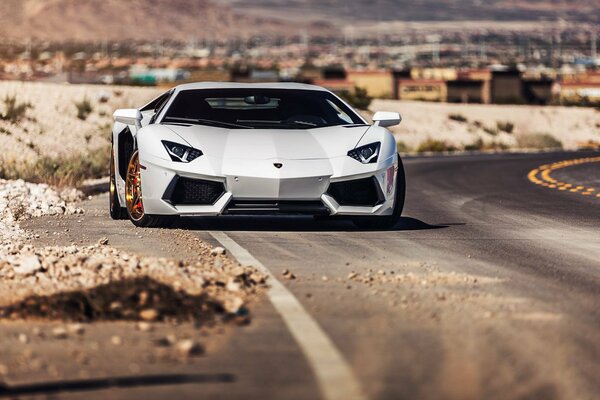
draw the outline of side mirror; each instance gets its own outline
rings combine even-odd
[[[374,125],[384,127],[389,127],[394,126],[400,124],[402,119],[399,113],[395,112],[378,111],[374,115],[372,119],[374,123]]]
[[[127,125],[134,125],[137,127],[141,127],[141,121],[143,117],[141,113],[138,109],[119,109],[114,112],[113,117],[115,121],[120,122]]]

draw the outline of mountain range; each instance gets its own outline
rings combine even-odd
[[[270,36],[291,36],[305,33],[314,34],[337,34],[343,27],[357,22],[422,21],[461,21],[471,20],[520,21],[551,21],[560,20],[576,23],[600,24],[600,3],[595,0],[228,0],[0,0],[0,39],[33,39],[53,41],[154,40],[226,39],[235,37]]]

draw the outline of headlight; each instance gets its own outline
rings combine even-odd
[[[190,162],[199,157],[203,155],[202,151],[188,146],[168,141],[162,141],[162,143],[165,147],[172,160],[176,162]]]
[[[348,152],[348,156],[349,156],[360,162],[364,164],[373,163],[377,161],[379,153],[380,147],[380,142],[376,142],[356,148]]]

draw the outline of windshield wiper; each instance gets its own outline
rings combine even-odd
[[[290,124],[294,124],[313,127],[317,127],[318,125],[317,124],[305,121],[291,121],[269,120],[245,120],[247,119],[242,120],[238,119],[237,122],[247,123],[268,124],[274,124],[281,125]]]
[[[219,127],[230,127],[239,128],[252,129],[254,128],[249,126],[238,124],[215,120],[205,119],[184,118],[180,117],[168,117],[168,116],[163,119],[164,122],[172,121],[177,122],[193,122],[201,124],[218,126]]]

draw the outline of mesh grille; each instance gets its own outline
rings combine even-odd
[[[341,205],[354,206],[376,206],[382,199],[382,194],[375,177],[356,180],[331,183],[327,192],[331,196]]]
[[[170,201],[174,204],[214,204],[225,191],[223,183],[203,180],[197,180],[186,178],[178,178],[172,193],[169,197]]]

